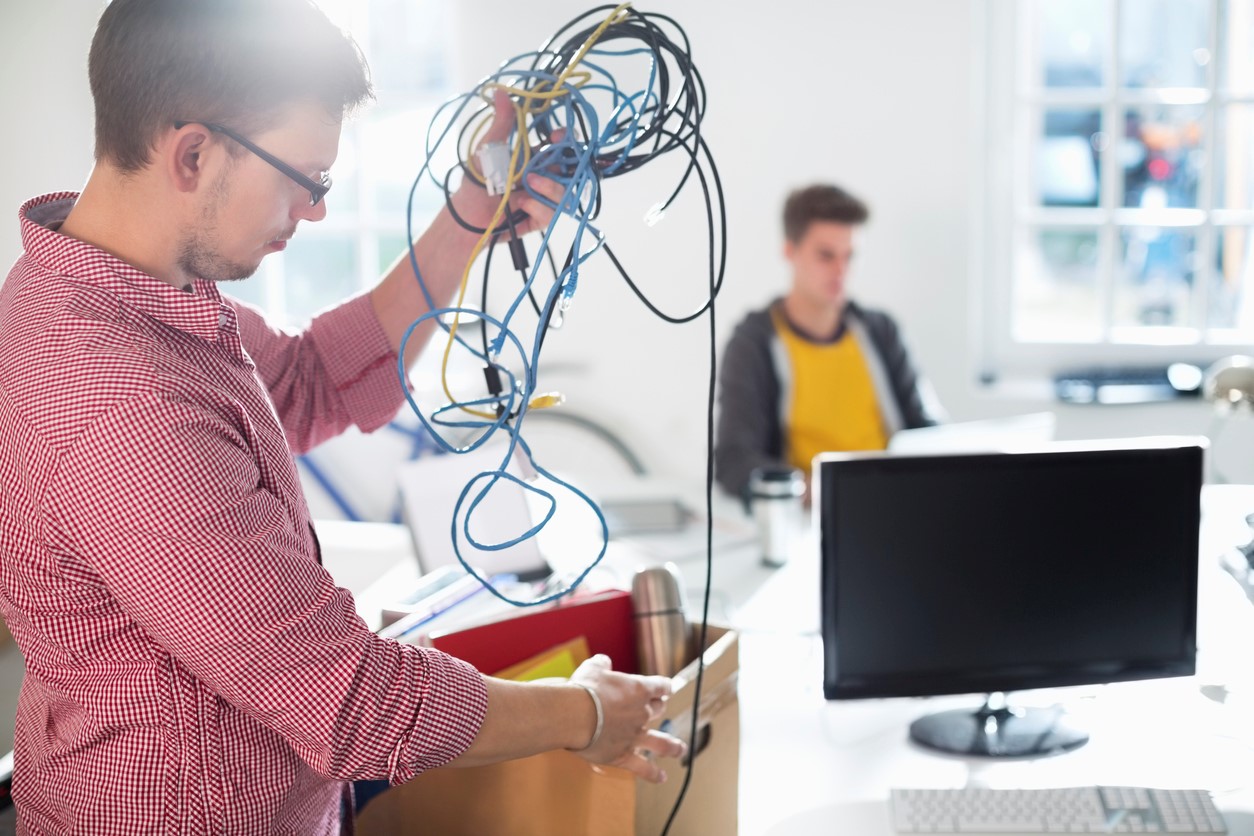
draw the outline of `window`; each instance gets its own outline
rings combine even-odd
[[[987,156],[984,232],[985,370],[988,377],[1043,374],[1065,366],[1110,363],[1208,362],[1254,341],[1254,0],[991,0],[985,5],[989,48],[985,67]]]
[[[450,53],[453,8],[450,0],[321,0],[320,5],[336,23],[352,33],[368,59],[377,100],[345,124],[338,158],[332,170],[334,187],[328,196],[328,215],[321,223],[303,223],[285,253],[268,257],[255,277],[225,289],[229,294],[262,307],[276,324],[300,327],[315,313],[373,284],[406,248],[406,206],[411,185],[421,164],[426,130],[439,104],[451,94]],[[439,208],[441,197],[428,187],[416,195],[414,229],[423,230]]]
[[[338,25],[353,33],[370,66],[377,100],[344,124],[338,157],[331,170],[335,185],[327,196],[328,216],[319,223],[303,223],[285,252],[267,257],[255,277],[223,289],[232,296],[261,307],[274,325],[302,328],[315,313],[373,285],[407,248],[406,209],[410,188],[423,161],[426,131],[440,103],[452,94],[450,47],[455,9],[451,0],[319,0],[319,4]],[[394,519],[396,478],[379,478],[380,469],[367,463],[400,461],[427,449],[416,434],[417,421],[405,414],[394,425],[400,432],[383,432],[367,438],[353,429],[300,459],[305,490],[314,518]],[[414,230],[423,231],[442,205],[442,196],[428,186],[415,195]],[[427,352],[434,364],[439,354]],[[422,378],[434,380],[430,370]]]

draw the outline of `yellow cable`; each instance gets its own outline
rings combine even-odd
[[[457,300],[454,307],[460,309],[463,304],[472,267],[507,209],[512,192],[512,178],[506,181],[505,189],[495,211],[484,232],[476,242],[467,261],[460,284]],[[475,416],[495,421],[498,415],[474,409],[460,404],[451,391],[447,374],[449,360],[460,321],[460,311],[456,311],[451,325],[442,360],[441,373],[442,388],[451,403],[457,403],[462,411]],[[511,154],[510,171],[514,170],[522,143],[515,143]],[[525,119],[521,108],[514,106],[520,132],[525,126]]]
[[[623,2],[592,32],[550,88],[542,90],[527,90],[494,82],[484,86],[484,91],[500,89],[527,102],[525,109],[516,102],[512,102],[517,122],[515,141],[512,148],[509,169],[511,176],[506,179],[505,188],[497,207],[484,232],[476,242],[467,261],[460,284],[455,308],[460,309],[463,304],[469,281],[470,271],[507,209],[514,185],[530,160],[531,149],[527,141],[526,115],[533,112],[533,103],[543,102],[546,109],[552,101],[568,94],[563,88],[574,75],[577,79],[576,87],[585,84],[591,79],[591,73],[585,70],[575,73],[576,67],[610,26],[624,19],[631,2]],[[460,321],[460,311],[455,311],[441,364],[441,380],[444,393],[451,403],[456,403],[463,412],[495,422],[499,415],[461,405],[451,391],[448,380],[448,364]],[[471,138],[471,148],[481,132],[491,120],[491,113],[474,129]],[[473,177],[483,183],[482,174],[474,169],[474,156],[472,152],[468,167]],[[537,396],[538,408],[556,405],[549,396]],[[518,168],[519,155],[523,155],[524,165]]]
[[[561,87],[575,67],[580,63],[593,46],[610,26],[626,18],[625,10],[631,6],[631,2],[623,2],[613,10],[610,14],[587,39],[554,84],[555,87]]]
[[[529,100],[524,114],[540,115],[547,111],[551,102],[569,94],[563,90],[550,90],[528,89],[492,82],[483,86],[482,91],[502,90],[514,97]],[[472,178],[482,186],[486,182],[474,156],[469,150],[475,148],[483,131],[489,127],[492,121],[492,112],[486,112],[470,133],[467,144],[468,152],[464,154]],[[592,74],[586,70],[572,75],[574,81],[569,85],[578,88],[584,86],[592,80]],[[529,145],[523,144],[524,157],[519,171],[524,170],[530,161],[531,149]],[[534,102],[546,102],[542,107],[535,107]],[[490,103],[493,101],[492,97],[485,95],[484,100]],[[511,175],[517,180],[518,175]]]

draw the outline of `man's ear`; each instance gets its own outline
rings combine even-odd
[[[782,251],[784,258],[789,261],[792,261],[795,254],[795,247],[794,242],[789,239],[785,238]]]
[[[203,155],[209,146],[210,133],[204,126],[194,123],[188,123],[174,130],[168,140],[169,152],[166,156],[166,169],[171,182],[179,192],[193,192],[200,185],[203,174]]]

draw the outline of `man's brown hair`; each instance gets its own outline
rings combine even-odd
[[[270,127],[281,106],[310,99],[324,105],[332,118],[341,118],[373,95],[363,54],[351,37],[333,24],[311,0],[112,0],[100,18],[89,55],[89,78],[95,106],[96,157],[131,173],[147,165],[158,134],[180,120],[218,123],[247,135]]]
[[[787,240],[794,243],[798,242],[812,223],[818,221],[833,222],[850,225],[861,225],[869,219],[869,210],[864,202],[835,185],[815,184],[791,192],[785,203],[783,215],[784,232]]]

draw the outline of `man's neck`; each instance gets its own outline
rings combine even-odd
[[[807,335],[815,339],[822,340],[834,338],[840,330],[843,323],[846,304],[843,299],[829,305],[816,305],[812,301],[804,299],[794,291],[783,298],[784,312],[790,323]]]
[[[156,210],[158,201],[146,193],[146,189],[141,179],[125,177],[107,165],[99,164],[93,171],[79,198],[58,230],[61,234],[92,245],[149,274],[176,287],[185,287],[189,280],[178,266],[177,254],[170,245],[178,239],[170,217]]]

